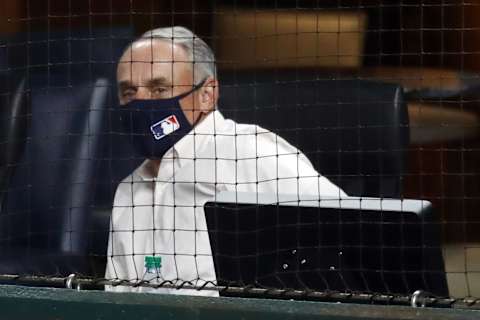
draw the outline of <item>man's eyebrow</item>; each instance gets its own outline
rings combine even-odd
[[[131,81],[125,80],[124,81],[120,81],[118,84],[118,87],[122,89],[127,88],[133,87],[133,83]]]
[[[153,78],[147,81],[147,86],[150,87],[163,86],[170,85],[170,82],[164,77],[155,77],[157,78]]]
[[[154,78],[147,81],[146,86],[149,87],[167,86],[171,85],[169,81],[164,77],[156,77],[158,78]],[[135,86],[131,81],[127,80],[123,80],[118,83],[118,87],[121,89],[125,89],[135,87]]]

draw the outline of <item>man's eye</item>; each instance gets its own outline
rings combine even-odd
[[[166,92],[166,88],[162,87],[156,87],[152,89],[152,93],[155,95],[160,95],[165,93]]]
[[[125,97],[132,97],[136,94],[136,90],[132,89],[127,89],[123,91],[122,92],[122,96]]]

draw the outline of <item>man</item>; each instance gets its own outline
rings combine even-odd
[[[133,283],[168,284],[180,286],[186,282],[197,287],[212,286],[216,278],[203,207],[205,202],[214,200],[220,191],[271,193],[295,193],[298,197],[326,195],[337,197],[345,195],[340,189],[318,174],[309,161],[301,152],[273,133],[254,125],[239,124],[224,118],[216,108],[219,90],[215,69],[215,58],[210,48],[190,31],[182,27],[152,29],[129,46],[119,61],[117,72],[121,119],[127,134],[131,136],[134,146],[148,159],[120,184],[116,192],[111,220],[106,280],[126,280]],[[214,290],[155,288],[140,285],[134,286],[106,286],[106,290],[206,295],[218,296],[218,292]]]

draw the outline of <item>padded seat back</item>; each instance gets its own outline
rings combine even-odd
[[[402,190],[402,177],[404,170],[404,154],[409,142],[408,125],[408,114],[401,87],[390,84],[352,79],[320,77],[312,71],[240,71],[220,74],[220,95],[219,108],[225,116],[241,123],[255,123],[276,133],[304,152],[319,172],[327,177],[350,195],[382,197],[400,197]]]

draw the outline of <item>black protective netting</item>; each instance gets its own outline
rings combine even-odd
[[[229,1],[78,0],[4,1],[0,5],[0,278],[3,282],[42,285],[69,285],[127,291],[361,301],[408,304],[412,297],[421,302],[448,306],[460,301],[474,306],[480,296],[480,182],[478,115],[480,19],[479,1]]]

